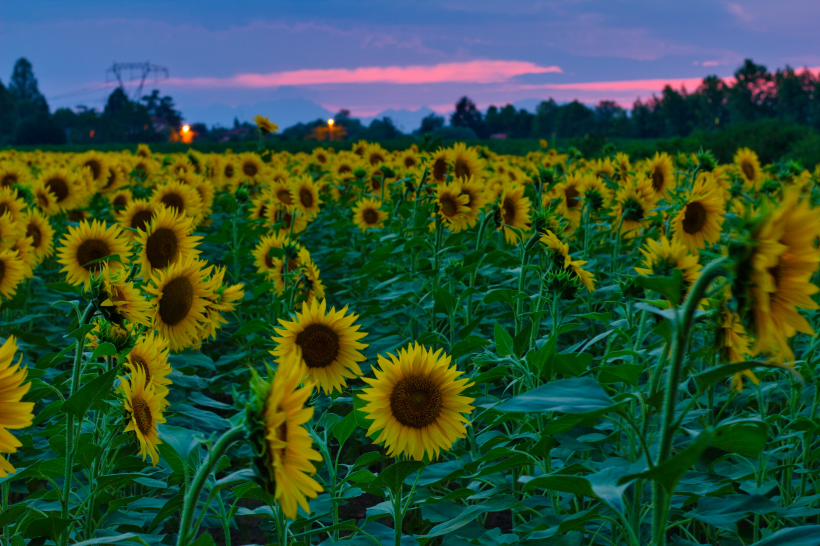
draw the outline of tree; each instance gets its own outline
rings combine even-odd
[[[602,100],[595,108],[595,113],[597,130],[606,136],[619,136],[623,135],[627,128],[628,120],[627,115],[625,110],[615,102],[610,100]]]
[[[776,87],[776,109],[777,117],[803,124],[809,124],[811,120],[811,108],[812,96],[817,80],[809,70],[805,69],[799,73],[787,65],[784,70],[778,70],[773,77]]]
[[[585,105],[576,100],[559,108],[557,113],[556,124],[556,131],[559,137],[567,138],[580,137],[585,135],[593,131],[595,127],[595,115],[593,111]]]
[[[11,94],[0,80],[0,144],[11,139],[16,121],[14,100]]]
[[[37,79],[34,76],[32,64],[25,58],[19,58],[15,64],[9,84],[8,90],[15,102],[17,117],[20,120],[37,116],[43,114],[47,115],[49,111],[47,102],[43,95],[39,92]]]
[[[750,59],[746,59],[743,64],[734,74],[736,81],[735,85],[731,87],[730,102],[733,112],[734,121],[751,121],[773,116],[775,112],[776,100],[776,86],[771,75],[764,65],[757,65]]]
[[[486,136],[481,114],[477,109],[475,103],[465,96],[456,103],[456,111],[451,115],[450,124],[454,127],[459,127],[470,128],[480,137]]]
[[[729,122],[728,107],[729,87],[723,80],[716,76],[712,75],[704,78],[701,84],[696,90],[694,94],[696,98],[695,114],[697,125],[704,129],[718,128],[724,126]]]
[[[536,112],[532,124],[532,135],[537,138],[552,138],[556,130],[557,113],[559,108],[556,102],[551,98],[547,101],[542,101],[536,108]]]
[[[180,126],[183,119],[180,112],[176,110],[173,100],[170,96],[159,97],[159,90],[153,90],[151,94],[146,96],[142,97],[142,101],[147,109],[149,115],[165,122],[169,127],[176,128]],[[239,126],[238,120],[235,120],[235,128]]]
[[[396,128],[391,118],[387,117],[383,117],[381,120],[377,119],[373,120],[367,130],[366,135],[366,139],[375,141],[384,140],[393,140],[401,137],[402,133]]]
[[[444,117],[438,115],[434,113],[432,113],[422,119],[420,128],[416,132],[419,134],[428,134],[440,129],[444,126],[445,121]]]

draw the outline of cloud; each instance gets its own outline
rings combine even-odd
[[[520,85],[514,86],[518,89],[534,90],[541,89],[567,90],[588,91],[618,92],[633,91],[647,91],[651,92],[658,91],[667,85],[671,85],[674,89],[684,86],[691,91],[702,83],[702,78],[680,78],[678,79],[651,79],[616,81],[598,82],[585,82],[558,84]]]
[[[727,10],[738,18],[739,20],[747,22],[752,20],[752,17],[744,9],[740,4],[731,3],[727,5]]]
[[[326,69],[311,69],[265,73],[251,73],[239,74],[225,78],[202,77],[188,78],[172,78],[164,82],[176,86],[206,88],[221,87],[244,88],[272,88],[287,85],[296,86],[338,84],[363,84],[378,83],[401,84],[462,83],[478,83],[482,84],[503,83],[518,75],[537,73],[563,73],[559,66],[541,66],[527,61],[477,60],[475,61],[444,63],[427,66],[423,65]]]

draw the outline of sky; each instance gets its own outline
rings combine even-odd
[[[820,68],[820,2],[813,0],[693,0],[681,1],[635,0],[418,0],[235,0],[219,2],[208,0],[48,0],[6,1],[0,7],[0,81],[6,83],[19,56],[31,60],[40,88],[52,108],[84,106],[101,109],[115,84],[105,79],[112,62],[149,62],[168,68],[168,79],[146,82],[145,91],[156,88],[172,97],[188,122],[229,125],[236,116],[242,121],[261,113],[283,126],[329,116],[343,108],[362,118],[390,115],[406,130],[414,129],[421,116],[432,111],[447,114],[459,97],[467,95],[481,108],[510,103],[529,108],[550,97],[561,103],[575,99],[591,104],[606,99],[628,106],[661,90],[666,83],[693,90],[705,75],[730,76],[746,57],[773,69],[783,66]]]

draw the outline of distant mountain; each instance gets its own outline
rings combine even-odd
[[[333,114],[319,105],[307,99],[292,98],[260,102],[250,105],[242,105],[233,107],[222,104],[215,104],[205,107],[188,107],[183,110],[183,116],[188,123],[204,123],[209,126],[219,125],[225,127],[231,127],[235,118],[240,122],[250,121],[257,115],[267,116],[282,129],[286,128],[301,122],[309,122],[318,119],[329,119]]]
[[[375,119],[381,119],[385,117],[389,117],[397,128],[404,133],[410,133],[420,127],[423,118],[435,112],[431,109],[425,106],[417,110],[399,109],[388,109],[372,117],[361,118],[362,124],[369,125]]]

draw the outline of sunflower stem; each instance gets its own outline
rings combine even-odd
[[[402,488],[401,483],[393,494],[394,525],[395,546],[401,546],[403,513],[402,512],[402,496],[401,492]]]
[[[244,426],[238,426],[227,431],[216,441],[205,462],[198,470],[185,497],[180,523],[177,546],[186,546],[189,542],[188,535],[196,506],[202,489],[212,470],[230,445],[244,437],[246,431]]]
[[[69,519],[70,493],[73,474],[74,444],[74,417],[73,413],[67,413],[66,438],[66,458],[62,499],[62,519]],[[83,351],[85,342],[85,335],[80,335],[77,340],[69,397],[79,390],[80,385]],[[79,320],[78,329],[86,325],[96,310],[95,303],[93,299],[88,305]],[[71,532],[73,526],[68,526],[61,538],[62,546],[67,546]]]

